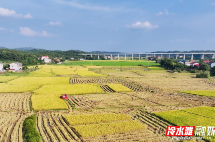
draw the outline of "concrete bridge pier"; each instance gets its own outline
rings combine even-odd
[[[132,55],[132,61],[133,59],[133,53]]]
[[[170,53],[169,55],[169,60],[170,58]]]
[[[113,57],[111,53],[111,60],[113,60]]]
[[[140,59],[140,53],[139,55],[139,61]]]
[[[91,57],[94,57],[92,55],[91,53]]]
[[[176,54],[176,59],[178,59],[178,54]]]
[[[185,60],[186,59],[185,55],[184,53],[183,60]]]
[[[98,54],[98,59],[100,59],[99,55]]]
[[[191,54],[191,60],[193,60],[193,54]]]
[[[119,53],[118,55],[118,61],[119,59]]]
[[[205,60],[204,59],[204,54],[202,54],[201,59]]]
[[[213,54],[212,57],[213,60],[215,58],[215,54]]]
[[[126,59],[126,53],[125,55],[125,61]]]

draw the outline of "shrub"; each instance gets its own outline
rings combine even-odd
[[[196,74],[196,78],[209,78],[210,76],[210,72],[206,71],[202,71]]]
[[[32,115],[26,118],[23,124],[23,134],[24,142],[41,142],[41,137],[39,133],[36,128],[36,114],[35,114],[33,115]]]

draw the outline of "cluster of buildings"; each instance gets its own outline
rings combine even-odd
[[[18,72],[16,71],[21,71],[22,69],[22,63],[16,62],[9,64],[10,67],[6,70],[12,71],[16,72],[14,71]],[[4,72],[3,63],[0,63],[0,72]]]
[[[40,59],[44,61],[46,63],[52,63],[52,59],[51,59],[47,56],[42,56]]]
[[[179,63],[185,64],[185,65],[194,67],[199,68],[199,63],[194,60],[186,61],[188,60],[178,60]],[[211,67],[211,68],[215,66],[215,62],[207,61],[202,61],[207,64]]]

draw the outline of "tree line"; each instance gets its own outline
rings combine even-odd
[[[72,57],[77,60],[79,58],[83,58],[85,57],[79,54],[82,54],[87,52],[73,50],[65,51],[55,51],[38,49],[30,50],[23,51],[23,50],[8,49],[2,48],[4,49],[0,49],[0,61],[5,63],[16,62],[21,62],[24,66],[27,65],[31,65],[44,64],[44,61],[41,61],[40,58],[42,56],[48,56],[52,59],[56,58],[60,58],[69,60]]]

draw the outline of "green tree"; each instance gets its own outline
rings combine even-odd
[[[199,70],[208,71],[210,70],[210,66],[209,65],[205,63],[201,63],[199,67]]]
[[[211,75],[215,76],[215,66],[213,68],[212,66],[210,73],[211,71]]]

